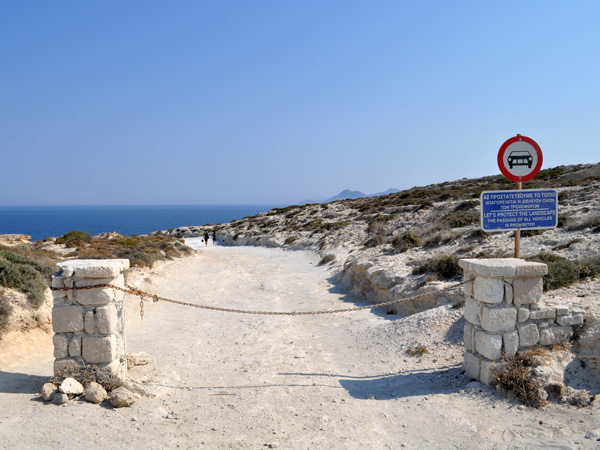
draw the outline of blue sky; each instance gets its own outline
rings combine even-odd
[[[0,8],[0,205],[294,203],[307,199],[325,199],[347,188],[367,193],[500,173],[495,159],[502,142],[518,133],[534,138],[542,148],[545,168],[559,165],[600,162],[600,2],[596,1],[467,1],[176,1],[35,1],[1,2]]]

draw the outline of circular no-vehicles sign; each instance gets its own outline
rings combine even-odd
[[[528,137],[519,135],[509,139],[503,143],[498,153],[498,165],[503,175],[509,179],[516,182],[522,182],[530,180],[538,174],[542,165],[543,159],[542,152],[538,144],[532,139]]]

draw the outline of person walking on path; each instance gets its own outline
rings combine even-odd
[[[217,228],[213,229],[212,237],[213,241],[213,246],[217,245],[216,229]]]
[[[208,243],[209,234],[208,230],[205,230],[204,233],[204,238],[205,244],[207,247]]]

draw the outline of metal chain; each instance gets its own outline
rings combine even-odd
[[[406,301],[416,300],[430,296],[431,293],[422,294],[417,296],[407,297],[387,302],[349,308],[343,309],[297,312],[283,312],[265,311],[243,310],[196,304],[161,297],[155,294],[151,294],[127,285],[124,288],[110,284],[104,284],[95,286],[64,288],[51,287],[51,290],[61,291],[91,289],[100,288],[112,288],[135,296],[140,297],[140,315],[143,321],[144,309],[144,297],[152,298],[154,302],[163,301],[171,303],[203,309],[225,312],[258,315],[284,315],[289,316],[312,315],[328,314],[350,312],[387,306]],[[440,293],[446,292],[462,286],[472,282],[472,280],[466,280],[444,289]]]

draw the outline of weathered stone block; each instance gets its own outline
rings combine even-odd
[[[518,350],[519,342],[519,338],[517,330],[507,333],[503,334],[504,353],[506,357],[511,358],[515,356]]]
[[[471,378],[475,379],[479,379],[480,373],[480,365],[481,361],[478,357],[470,352],[466,352],[464,358],[463,369],[467,375]]]
[[[464,316],[467,321],[475,325],[480,325],[481,307],[479,303],[472,299],[467,297],[465,300],[465,307]]]
[[[504,299],[504,282],[500,279],[477,277],[474,283],[474,298],[480,302],[493,304],[502,302]]]
[[[100,334],[106,334],[104,335],[112,334],[116,330],[118,322],[117,311],[113,303],[108,305],[99,307],[96,308],[96,326]]]
[[[528,324],[518,324],[517,329],[519,336],[519,348],[529,347],[537,344],[540,338],[539,333],[538,327],[533,322]]]
[[[556,340],[554,335],[552,331],[552,328],[548,327],[548,328],[541,329],[539,333],[540,337],[539,343],[546,346],[555,344]]]
[[[111,336],[102,337],[94,336],[84,336],[82,339],[82,356],[86,363],[109,363],[115,358],[117,351],[117,344],[115,336],[111,335]]]
[[[532,305],[530,312],[529,319],[535,320],[544,319],[554,319],[556,316],[556,311],[554,308],[546,307],[539,307],[536,305]]]
[[[95,325],[94,312],[92,311],[87,311],[85,314],[85,332],[89,334],[94,334],[95,332]]]
[[[570,308],[566,306],[562,305],[557,305],[555,308],[557,317],[558,316],[562,316],[569,315],[571,314]]]
[[[481,331],[475,332],[475,345],[477,353],[481,354],[481,355],[490,360],[499,360],[502,354],[502,336],[489,334]]]
[[[510,305],[513,301],[513,288],[511,283],[504,282],[505,298],[505,302]]]
[[[463,292],[465,296],[472,296],[473,294],[473,285],[475,277],[474,273],[468,271],[464,271],[463,280],[468,283],[464,285],[463,286]]]
[[[519,307],[518,310],[517,321],[520,322],[524,322],[528,320],[530,315],[530,311],[528,307]]]
[[[81,354],[81,338],[78,336],[74,336],[71,340],[69,344],[69,355],[73,357],[80,356]]]
[[[52,316],[53,330],[55,333],[72,332],[78,332],[82,331],[84,326],[83,315],[84,311],[82,307],[78,306],[54,306],[52,309]]]
[[[480,381],[487,385],[495,385],[497,382],[497,372],[500,368],[502,366],[501,363],[482,360],[480,368]]]
[[[127,376],[127,364],[124,357],[121,359],[116,359],[109,363],[102,364],[98,364],[99,369],[119,378],[120,379],[125,380]]]
[[[114,292],[112,288],[95,288],[97,289],[76,290],[75,299],[79,304],[87,306],[94,305],[100,305],[107,304],[112,302],[114,298]]]
[[[464,341],[465,349],[467,352],[471,352],[475,350],[474,343],[474,327],[471,323],[467,322],[466,322],[464,326]]]
[[[577,315],[565,316],[558,317],[556,321],[559,325],[564,326],[583,325],[584,321],[584,317],[581,313]]]
[[[64,278],[60,276],[58,276],[54,275],[51,281],[51,286],[54,288],[64,288],[65,286],[64,282]]]
[[[543,293],[543,285],[542,278],[522,278],[513,280],[514,303],[515,305],[534,304],[539,302]]]
[[[129,260],[125,259],[117,259],[113,260],[72,260],[58,263],[57,266],[65,278],[74,275],[79,278],[114,278],[122,273],[125,269],[129,268]]]
[[[69,338],[62,334],[55,334],[53,338],[54,350],[54,358],[63,358],[68,356],[68,346]]]
[[[547,265],[540,263],[528,262],[520,259],[510,258],[499,258],[495,259],[465,259],[459,260],[459,266],[466,270],[470,271],[482,276],[499,278],[510,277],[540,277],[547,274]]]
[[[511,306],[494,308],[483,306],[481,310],[481,326],[486,330],[492,332],[497,332],[510,331],[515,329],[517,318],[517,309]]]

